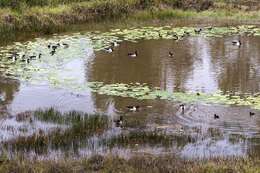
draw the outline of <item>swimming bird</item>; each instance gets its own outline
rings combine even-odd
[[[34,55],[28,57],[31,59],[36,59],[36,56]]]
[[[214,119],[219,119],[220,118],[219,115],[215,114],[214,115]]]
[[[113,48],[105,48],[105,51],[108,53],[112,53],[113,52]]]
[[[13,54],[9,57],[7,58],[12,59],[12,62],[15,62],[17,60],[17,56],[19,56],[19,54],[17,53],[11,53]]]
[[[52,45],[52,49],[55,50],[59,47],[60,47],[60,43],[55,44],[57,45]]]
[[[236,40],[232,41],[232,44],[236,46],[241,46],[241,44],[242,44],[240,40]]]
[[[173,52],[169,51],[169,55],[168,53],[169,57],[173,57],[174,56]]]
[[[28,58],[24,59],[23,59],[20,61],[26,62],[28,65],[30,63],[30,59]]]
[[[113,42],[112,45],[113,43],[113,47],[118,47],[119,45],[119,43],[117,42]]]
[[[133,53],[128,53],[128,56],[131,57],[137,57],[138,56],[138,52],[136,51]]]
[[[184,34],[188,36],[191,34],[187,31],[184,31]]]
[[[202,31],[202,28],[196,28],[198,29],[194,29],[194,31],[197,35],[198,34]]]
[[[249,112],[250,116],[254,116],[256,114],[253,112]]]
[[[63,48],[68,48],[70,46],[66,43],[62,43],[62,45],[65,47]]]
[[[12,56],[12,62],[16,62],[17,58],[16,56]]]
[[[140,108],[140,106],[127,106],[128,110],[134,112],[138,111]]]
[[[121,116],[118,118],[120,119],[114,120],[114,122],[116,126],[117,127],[121,127],[123,123],[123,116]]]
[[[181,104],[180,107],[182,110],[183,113],[185,109],[185,105],[183,104]]]
[[[40,59],[42,55],[42,53],[39,53],[38,58]]]
[[[56,53],[55,49],[54,51],[53,49],[50,53],[52,56]]]

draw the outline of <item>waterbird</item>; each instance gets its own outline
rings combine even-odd
[[[55,50],[59,47],[57,45],[53,45],[52,48],[54,50]]]
[[[184,31],[184,35],[185,33],[188,37],[190,34],[188,31]]]
[[[240,40],[236,40],[232,41],[232,44],[236,46],[241,46],[241,44],[242,44]]]
[[[181,104],[180,107],[182,110],[183,113],[185,109],[185,105],[183,104]]]
[[[128,56],[131,57],[137,57],[138,53],[136,50],[134,53],[128,53]]]
[[[173,52],[169,51],[169,55],[168,53],[169,57],[173,57],[174,56]]]
[[[133,111],[134,112],[139,110],[140,108],[140,106],[127,106],[127,107],[129,111]]]
[[[215,114],[214,115],[214,119],[219,119],[220,118],[219,115]]]
[[[17,58],[16,56],[12,56],[12,62],[14,62],[18,59]]]
[[[12,59],[12,62],[15,62],[17,60],[17,56],[19,56],[19,54],[15,53],[11,53],[13,54],[9,57],[8,58]]]
[[[55,49],[54,51],[53,49],[50,53],[52,56],[56,53]]]
[[[121,116],[118,118],[120,119],[114,120],[114,122],[116,126],[117,127],[121,127],[123,123],[123,116]]]
[[[250,111],[250,113],[249,111],[250,116],[254,116],[255,114],[255,113]]]
[[[42,53],[39,53],[38,58],[40,59],[42,55]]]
[[[197,28],[193,30],[195,31],[194,32],[197,34],[199,34],[202,30],[202,28]]]
[[[104,50],[108,53],[112,53],[113,51],[113,49],[111,48],[105,48]]]
[[[62,43],[62,45],[65,47],[63,48],[68,48],[70,46],[66,43]]]
[[[30,63],[30,59],[28,58],[20,60],[24,62],[25,62],[29,64]]]
[[[113,47],[118,47],[119,45],[119,43],[117,42],[113,42],[112,45],[113,43]]]
[[[30,59],[36,59],[36,56],[34,55],[29,56]]]

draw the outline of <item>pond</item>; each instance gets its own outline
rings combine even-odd
[[[107,31],[89,31],[52,36],[47,38],[43,37],[21,42],[14,42],[1,48],[0,73],[0,110],[1,114],[0,131],[0,138],[3,151],[11,154],[21,152],[28,156],[42,158],[55,158],[63,156],[77,157],[90,156],[94,154],[113,154],[128,158],[137,154],[147,154],[156,155],[173,154],[183,158],[194,159],[200,158],[236,156],[240,157],[251,156],[260,156],[260,59],[260,27],[246,25],[235,27],[177,27],[173,26],[153,27],[144,27],[124,29],[115,29]],[[73,142],[68,142],[64,145],[48,145],[43,151],[33,148],[13,147],[13,141],[25,137],[33,136],[40,131],[51,136],[57,128],[64,130],[68,129],[69,124],[57,122],[57,117],[33,118],[18,118],[22,115],[26,116],[26,111],[52,110],[51,107],[61,112],[58,118],[66,117],[66,112],[74,110],[90,114],[101,114],[108,118],[108,125],[100,132],[85,137],[73,138]],[[239,40],[241,45],[232,44],[233,40]],[[113,48],[112,52],[106,48]]]

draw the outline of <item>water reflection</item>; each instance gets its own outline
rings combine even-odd
[[[188,91],[213,93],[219,90],[226,92],[250,93],[254,94],[260,92],[260,72],[258,68],[260,64],[260,37],[241,37],[242,44],[240,48],[231,44],[236,37],[215,38],[193,37],[176,42],[172,40],[143,40],[136,43],[124,42],[110,54],[102,51],[94,53],[91,45],[80,41],[80,55],[63,64],[59,71],[60,78],[75,77],[78,83],[82,84],[88,81],[101,81],[105,83],[146,83],[152,87],[159,87],[170,92],[179,91],[187,92]],[[260,112],[256,110],[254,118],[249,116],[250,109],[246,107],[224,106],[193,104],[187,104],[184,114],[180,111],[179,103],[173,102],[154,100],[139,101],[135,99],[101,95],[87,91],[73,91],[65,88],[55,88],[47,84],[35,85],[5,80],[0,81],[0,94],[4,99],[1,103],[1,109],[7,109],[12,114],[30,110],[53,107],[62,111],[77,110],[90,113],[101,112],[110,115],[112,120],[121,115],[125,118],[127,130],[136,129],[149,130],[154,129],[163,129],[170,133],[185,131],[193,128],[204,132],[188,131],[198,136],[195,141],[190,141],[183,137],[170,148],[164,149],[147,145],[147,147],[141,146],[136,149],[140,152],[147,151],[154,153],[172,152],[188,158],[219,156],[244,156],[248,154],[260,152]],[[121,151],[121,153],[128,153],[129,149],[109,148],[97,144],[97,137],[93,137],[93,148],[84,147],[79,149],[77,153],[104,152]],[[128,112],[125,107],[130,105],[140,105],[142,109],[138,112]],[[207,135],[212,128],[220,130],[221,138]],[[127,54],[136,50],[140,53],[137,58],[129,58]],[[118,131],[108,130],[109,135],[103,134],[108,138],[112,137],[111,131],[116,135]],[[173,59],[168,56],[169,50],[175,53]],[[7,124],[14,126],[18,125],[8,119]],[[231,135],[237,135],[235,142],[230,140]],[[221,116],[219,120],[214,119],[215,112]],[[59,151],[49,151],[54,153]]]

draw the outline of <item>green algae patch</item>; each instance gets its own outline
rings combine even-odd
[[[256,96],[246,95],[240,96],[237,94],[223,94],[220,92],[211,94],[199,93],[194,93],[190,92],[186,93],[182,92],[171,92],[150,87],[146,84],[141,84],[137,83],[133,84],[124,84],[120,83],[116,84],[104,84],[101,82],[91,82],[86,85],[92,90],[90,91],[100,94],[108,95],[113,96],[127,97],[134,98],[140,100],[152,99],[156,99],[187,103],[194,103],[198,102],[202,103],[215,104],[234,105],[241,106],[248,106],[255,109],[260,109],[260,97]]]

